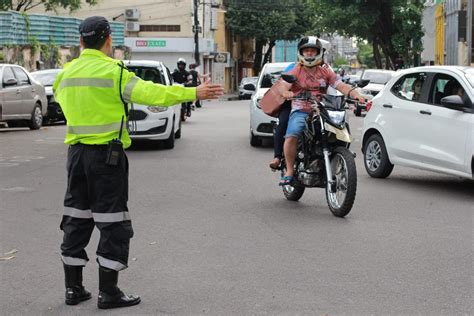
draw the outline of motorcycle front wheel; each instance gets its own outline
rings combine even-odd
[[[293,185],[288,185],[282,186],[283,193],[287,200],[293,201],[297,201],[303,196],[305,189],[305,187],[296,180],[294,180],[292,184]],[[281,174],[283,176],[286,172],[286,164],[285,166],[283,162]]]
[[[334,216],[339,217],[345,217],[351,210],[355,199],[357,187],[357,175],[354,157],[351,151],[344,147],[337,147],[333,152],[331,158],[331,169],[336,181],[336,184],[332,193],[329,182],[326,186],[326,196],[329,208]]]

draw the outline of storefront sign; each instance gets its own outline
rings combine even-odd
[[[136,40],[135,45],[137,47],[166,47],[166,40]]]

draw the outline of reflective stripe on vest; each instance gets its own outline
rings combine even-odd
[[[80,135],[85,134],[99,134],[118,131],[120,130],[121,122],[114,122],[116,123],[112,123],[103,125],[80,126],[67,126],[67,133],[72,134]]]
[[[68,79],[63,79],[60,84],[60,88],[73,87],[87,87],[108,88],[112,88],[114,87],[114,83],[113,79],[90,78],[66,78]]]
[[[125,87],[124,90],[123,95],[122,95],[125,102],[130,103],[133,89],[139,80],[137,77],[132,77]]]

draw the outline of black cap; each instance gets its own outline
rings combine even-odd
[[[93,44],[97,43],[101,39],[105,38],[111,34],[111,30],[110,25],[106,18],[99,16],[94,16],[85,19],[80,25],[79,28],[80,35],[87,44]]]

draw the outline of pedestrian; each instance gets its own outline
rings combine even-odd
[[[84,249],[89,242],[94,226],[100,230],[100,238],[96,254],[99,267],[99,284],[98,307],[102,309],[130,306],[140,303],[140,297],[123,293],[117,285],[119,271],[127,268],[129,252],[129,242],[133,235],[132,223],[127,206],[128,194],[128,161],[124,149],[132,144],[126,128],[129,102],[151,105],[168,106],[196,99],[216,99],[223,93],[221,85],[205,84],[195,88],[187,88],[179,86],[165,86],[142,80],[126,69],[122,62],[108,57],[112,52],[112,41],[110,25],[104,17],[93,16],[86,19],[79,26],[81,47],[84,49],[79,57],[66,65],[54,83],[55,98],[59,102],[67,120],[67,129],[65,143],[69,145],[67,163],[68,180],[64,203],[64,213],[60,227],[64,234],[61,250],[66,285],[65,302],[69,305],[74,305],[91,298],[91,293],[86,290],[82,283],[82,270],[89,259]]]

